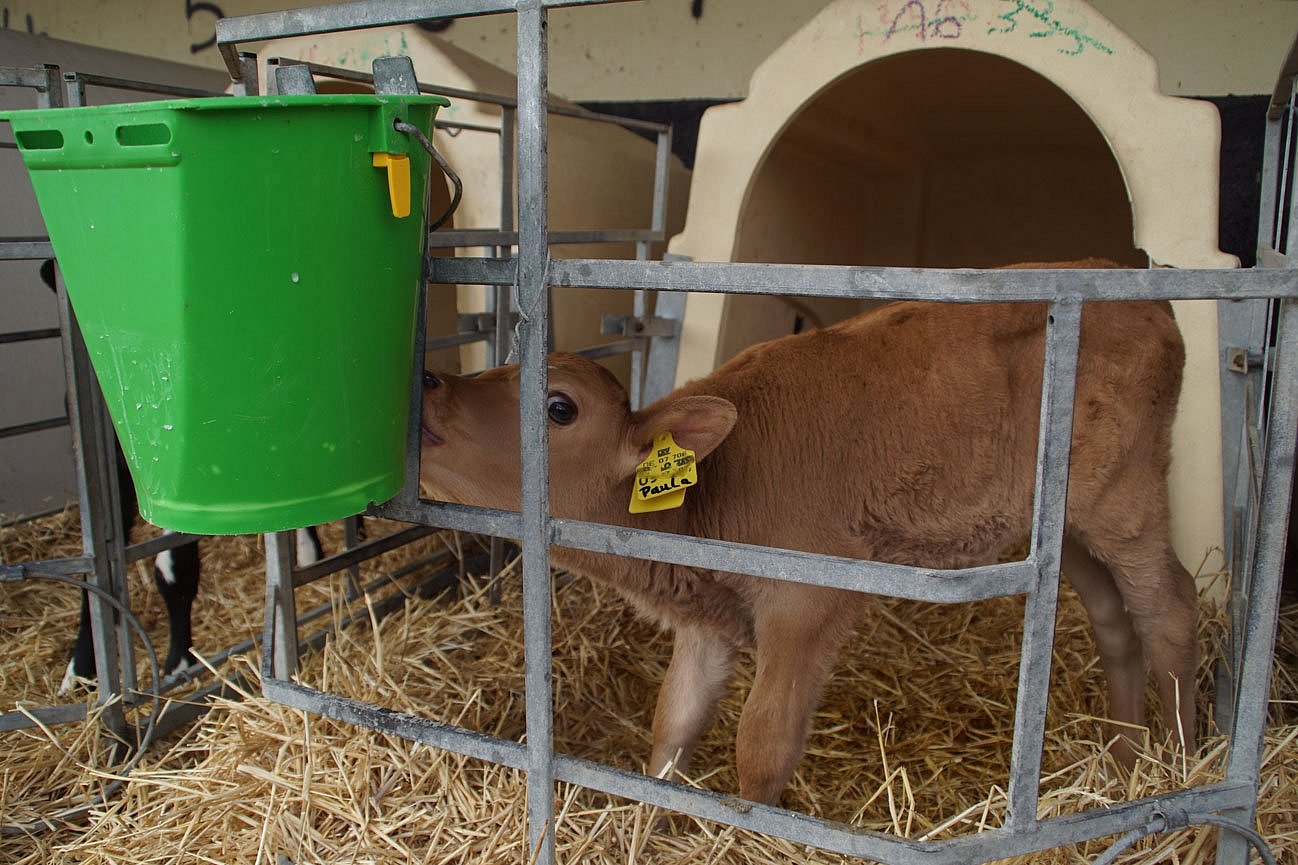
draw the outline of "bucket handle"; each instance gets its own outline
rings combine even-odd
[[[453,184],[454,190],[450,204],[446,211],[434,222],[429,225],[428,232],[435,231],[449,220],[457,209],[461,201],[463,188],[461,179],[418,127],[398,118],[394,121],[393,128],[398,132],[414,136]]]

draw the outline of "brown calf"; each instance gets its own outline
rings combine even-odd
[[[1040,304],[965,305],[894,303],[822,330],[755,345],[714,372],[637,412],[630,412],[625,391],[605,369],[576,356],[556,353],[549,361],[551,509],[558,516],[804,551],[938,568],[983,565],[1026,535],[1030,522],[1042,373],[1044,309]],[[1144,724],[1147,663],[1158,683],[1165,726],[1193,740],[1196,588],[1169,545],[1167,476],[1170,428],[1179,392],[1184,349],[1169,307],[1160,303],[1092,303],[1084,307],[1063,567],[1089,612],[1108,684],[1112,716],[1123,725]],[[612,585],[644,613],[674,631],[674,653],[657,701],[649,771],[684,766],[732,672],[737,647],[754,646],[758,671],[740,720],[736,747],[741,796],[775,803],[800,758],[824,684],[868,597],[858,593],[556,547],[554,564]],[[504,366],[473,378],[426,375],[423,405],[422,481],[426,491],[438,499],[515,510],[519,507],[518,369]],[[698,482],[677,510],[628,514],[633,476],[656,435],[665,431],[697,455]]]

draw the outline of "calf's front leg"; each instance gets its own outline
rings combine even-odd
[[[757,629],[757,668],[753,687],[741,713],[737,741],[737,765],[741,798],[776,805],[805,750],[813,715],[839,651],[850,632],[856,606],[850,593],[790,586],[792,598],[774,605],[776,613],[759,618]]]
[[[696,626],[682,626],[675,629],[672,659],[658,696],[653,725],[653,746],[649,763],[649,775],[671,777],[682,772],[700,736],[712,720],[717,703],[734,669],[734,647],[720,632]]]

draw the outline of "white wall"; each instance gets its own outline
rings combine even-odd
[[[551,11],[551,89],[573,100],[632,100],[743,97],[752,71],[774,49],[828,4],[828,0],[701,0],[702,17],[694,19],[690,0],[641,0],[604,6]],[[1156,57],[1160,65],[1160,88],[1169,95],[1207,96],[1268,93],[1298,26],[1298,4],[1289,0],[1095,0],[1093,5]],[[55,37],[220,69],[216,49],[202,46],[213,38],[215,16],[208,9],[213,5],[229,16],[314,5],[308,0],[218,0],[194,5],[182,0],[114,0],[110,3],[81,0],[0,0],[0,22],[13,29],[31,28]],[[507,70],[515,69],[513,16],[501,15],[457,21],[441,36]],[[887,4],[863,0],[858,25],[863,33],[888,29]],[[963,13],[963,0],[920,0],[931,20]],[[1004,0],[1006,11],[1048,8],[1050,0]],[[970,21],[966,26],[985,26],[994,22]]]

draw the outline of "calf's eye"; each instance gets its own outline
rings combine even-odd
[[[578,411],[576,405],[566,394],[556,393],[549,396],[547,403],[547,412],[550,420],[560,425],[569,425],[577,418]]]

